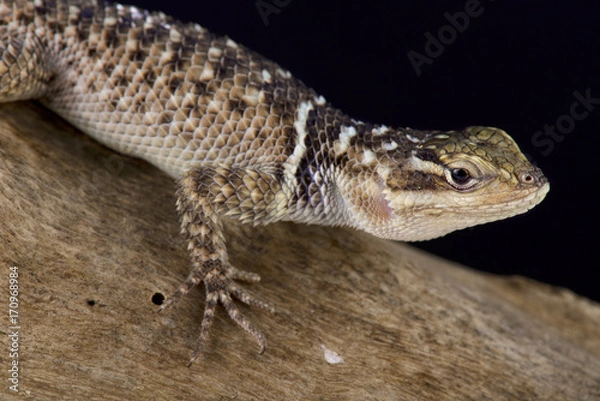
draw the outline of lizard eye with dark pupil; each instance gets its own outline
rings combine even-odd
[[[463,184],[467,182],[470,178],[470,174],[469,173],[466,169],[462,168],[455,168],[451,170],[451,176],[455,183],[459,184]]]

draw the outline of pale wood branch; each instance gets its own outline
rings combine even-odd
[[[204,289],[196,290],[173,309],[160,314],[152,296],[171,293],[188,273],[189,263],[175,214],[174,181],[148,164],[116,154],[85,137],[41,107],[26,102],[0,106],[0,298],[7,311],[8,266],[18,266],[20,335],[19,340],[20,392],[16,395],[7,389],[8,352],[0,352],[3,399],[68,400],[299,400],[517,400],[600,400],[600,306],[565,290],[518,277],[503,278],[476,272],[397,243],[381,240],[352,230],[285,224],[254,228],[226,221],[230,257],[235,266],[260,274],[262,282],[246,288],[277,307],[276,315],[240,305],[241,310],[268,334],[269,349],[261,356],[255,343],[219,310],[208,351],[190,367],[186,366],[199,329],[203,308]],[[338,353],[344,362],[330,365],[324,357],[324,348]],[[6,335],[9,326],[4,319],[0,332]]]

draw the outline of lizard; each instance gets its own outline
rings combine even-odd
[[[181,22],[162,13],[100,0],[0,0],[0,102],[35,99],[88,135],[117,152],[146,160],[177,180],[177,208],[191,261],[189,277],[162,303],[161,312],[175,303],[195,287],[204,284],[206,295],[202,322],[190,364],[206,349],[217,306],[222,305],[229,316],[256,340],[262,353],[267,347],[266,335],[239,311],[234,300],[270,311],[275,307],[249,293],[239,282],[259,282],[260,276],[231,266],[222,227],[223,218],[232,218],[257,226],[281,221],[357,228],[387,240],[424,241],[457,230],[522,214],[541,202],[549,190],[548,179],[521,152],[514,140],[503,129],[475,126],[449,131],[397,128],[357,120],[340,111],[282,67],[225,36],[216,35],[198,24]]]

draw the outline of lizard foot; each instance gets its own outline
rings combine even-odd
[[[228,265],[224,266],[220,261],[204,262],[202,268],[194,268],[184,283],[169,297],[165,301],[158,312],[160,312],[168,308],[184,296],[194,287],[203,282],[206,288],[206,297],[204,314],[198,339],[190,361],[190,365],[197,359],[208,341],[211,328],[218,303],[223,305],[230,318],[247,332],[254,337],[260,348],[260,354],[265,351],[267,344],[266,337],[262,331],[252,324],[248,318],[243,315],[233,301],[232,296],[244,303],[252,306],[256,306],[271,312],[276,310],[268,303],[257,299],[233,280],[238,280],[250,282],[257,282],[261,279],[258,275],[240,270]]]

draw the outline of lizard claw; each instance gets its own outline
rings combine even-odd
[[[214,313],[219,302],[223,305],[229,316],[235,322],[247,332],[254,337],[259,346],[259,353],[262,354],[266,350],[267,344],[267,340],[265,335],[262,331],[252,324],[250,320],[242,314],[234,303],[228,289],[219,289],[211,292],[207,292],[205,310],[200,332],[196,345],[191,357],[190,365],[198,358],[205,346],[209,338],[210,329],[214,320]],[[232,293],[243,302],[252,305],[256,305],[268,310],[275,311],[270,305],[256,299],[244,292],[244,299],[242,299],[237,292]]]
[[[258,275],[233,268],[228,265],[225,270],[222,265],[217,266],[213,265],[208,268],[194,269],[184,283],[169,297],[165,301],[158,311],[161,312],[168,308],[181,298],[202,281],[206,288],[205,308],[200,331],[195,348],[191,356],[190,365],[197,359],[209,340],[210,331],[218,304],[222,304],[231,319],[252,336],[257,342],[259,346],[259,353],[263,353],[267,346],[267,340],[265,334],[259,329],[245,316],[239,310],[233,300],[232,296],[236,298],[247,305],[259,307],[274,313],[275,309],[272,305],[256,298],[239,285],[233,281],[235,279],[254,282],[261,280]]]

